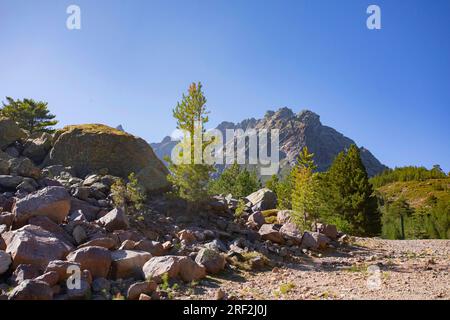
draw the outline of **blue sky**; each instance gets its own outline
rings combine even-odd
[[[297,111],[307,108],[319,114],[324,124],[333,127],[373,152],[376,157],[389,166],[440,164],[446,171],[450,170],[449,126],[450,110],[450,0],[400,0],[392,1],[370,0],[327,1],[313,0],[179,0],[95,0],[45,0],[0,0],[0,100],[9,95],[15,98],[28,97],[48,101],[52,112],[58,116],[60,126],[77,123],[103,123],[115,126],[122,124],[127,131],[154,142],[171,133],[175,126],[171,111],[191,81],[202,81],[208,100],[212,127],[224,120],[237,121],[250,117],[262,117],[266,110],[287,106]],[[366,9],[371,4],[380,5],[382,14],[382,30],[367,30],[366,25]],[[70,31],[66,28],[66,9],[72,3],[81,7],[82,30]]]

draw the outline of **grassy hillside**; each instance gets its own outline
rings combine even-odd
[[[393,182],[378,188],[376,190],[385,200],[392,202],[401,198],[405,199],[412,208],[417,209],[428,206],[429,200],[435,198],[450,203],[450,177],[440,179],[432,179],[421,181]]]

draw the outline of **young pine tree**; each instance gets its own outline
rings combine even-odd
[[[201,83],[192,83],[189,88],[188,95],[183,95],[182,101],[173,109],[173,115],[177,122],[177,128],[184,132],[184,136],[182,141],[179,146],[178,160],[183,161],[174,161],[168,159],[170,174],[167,179],[173,184],[175,193],[181,198],[188,201],[191,209],[195,207],[200,203],[207,199],[209,182],[214,169],[212,165],[206,164],[203,158],[203,152],[208,145],[208,143],[203,142],[205,131],[204,126],[208,121],[206,106],[206,99],[202,91],[202,87]],[[196,143],[200,148],[196,147]]]
[[[411,208],[406,200],[401,198],[390,204],[387,204],[384,208],[384,213],[382,218],[383,222],[383,226],[382,233],[384,237],[391,239],[406,239],[406,233],[409,233],[409,228],[407,229],[407,222],[412,216],[415,211]]]
[[[55,131],[51,127],[59,123],[55,119],[55,115],[51,114],[48,108],[48,103],[31,99],[15,100],[10,97],[6,97],[7,103],[3,103],[3,107],[0,110],[0,116],[8,118],[16,122],[21,128],[26,130],[31,134],[37,132],[46,132],[51,133]]]
[[[307,227],[308,221],[312,221],[318,219],[319,215],[319,209],[317,193],[317,189],[318,187],[314,172],[317,167],[315,166],[313,158],[315,156],[309,152],[307,147],[304,147],[300,154],[296,165],[293,169],[293,174],[292,207],[293,213],[292,217],[295,223],[303,227],[303,228]]]

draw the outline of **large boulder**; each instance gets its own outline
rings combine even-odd
[[[42,163],[52,146],[52,138],[51,134],[47,133],[36,133],[28,138],[24,145],[24,149],[22,154],[32,160],[36,163]]]
[[[9,281],[12,285],[17,285],[24,281],[24,280],[28,280],[38,278],[41,273],[42,268],[33,265],[27,264],[21,264],[16,267],[16,268],[10,278]]]
[[[318,232],[311,232],[305,231],[302,238],[301,242],[301,246],[302,248],[315,250],[321,249],[325,249],[330,241],[330,239],[324,235]]]
[[[165,251],[166,251],[161,243],[156,241],[152,241],[147,239],[143,239],[135,244],[134,249],[143,251],[148,252],[153,256],[160,256],[164,255]]]
[[[289,223],[285,223],[280,229],[280,232],[286,239],[291,240],[298,244],[301,243],[302,236],[302,232],[298,229],[297,225],[291,222],[287,222]]]
[[[223,270],[226,264],[226,261],[224,256],[218,252],[207,248],[202,248],[199,252],[196,257],[195,262],[205,267],[207,272],[211,274],[215,274]]]
[[[184,281],[187,282],[197,281],[205,277],[206,275],[206,270],[205,266],[202,265],[197,263],[190,258],[188,257],[184,257],[179,260],[180,264],[179,278]]]
[[[12,158],[14,159],[9,160],[10,170],[10,174],[15,175],[32,178],[35,179],[39,179],[41,176],[41,170],[29,159],[25,157],[21,157],[17,158]]]
[[[157,158],[149,144],[142,139],[116,129],[100,124],[87,124],[66,127],[55,134],[55,139],[53,147],[50,152],[45,161],[45,165],[60,164],[72,167],[76,175],[80,177],[84,177],[93,172],[97,172],[102,169],[107,169],[109,174],[124,178],[128,178],[129,174],[134,172],[142,186],[150,193],[166,190],[169,186],[167,179],[168,171],[161,161]]]
[[[159,257],[154,257],[147,261],[143,267],[143,271],[146,279],[155,281],[159,283],[163,275],[166,274],[170,278],[174,278],[178,276],[180,269],[180,259],[183,257],[175,256],[161,256]]]
[[[189,282],[199,280],[205,277],[206,273],[205,267],[195,262],[190,258],[185,256],[162,256],[160,257],[152,257],[143,267],[143,271],[146,279],[155,281],[156,282],[161,282],[162,277],[165,273],[170,278],[180,278],[184,281]]]
[[[79,269],[81,272],[81,266],[79,263],[75,262],[65,261],[59,260],[55,260],[50,262],[49,263],[45,269],[45,273],[56,272],[54,273],[58,274],[58,279],[62,281],[62,280],[66,280],[73,274],[74,270],[75,270]]]
[[[96,220],[98,214],[101,209],[101,208],[92,205],[85,201],[72,197],[71,200],[71,208],[69,214],[71,216],[75,217],[81,215],[85,217],[87,221],[92,221]]]
[[[105,228],[108,232],[112,232],[116,230],[124,230],[128,229],[129,225],[128,219],[126,214],[123,209],[119,208],[115,208],[109,212],[104,216],[97,221],[100,225],[105,227]]]
[[[19,226],[24,225],[28,220],[30,218],[34,216],[46,216],[56,223],[62,223],[65,219],[70,211],[71,197],[64,187],[48,187],[35,192],[17,201],[14,206],[13,211],[15,215],[15,223]]]
[[[5,148],[11,144],[16,141],[19,141],[25,138],[26,138],[26,134],[24,130],[20,129],[18,125],[12,120],[4,118],[0,118],[0,149],[4,149]]]
[[[139,279],[143,277],[142,268],[146,262],[152,258],[152,256],[150,253],[142,251],[124,250],[118,250],[111,253],[112,262],[111,266],[111,270],[110,274],[112,278],[117,279],[122,279],[135,278]]]
[[[29,219],[28,224],[40,227],[45,230],[51,233],[57,238],[72,245],[76,243],[74,241],[73,239],[66,231],[61,225],[57,224],[45,216],[37,216]]]
[[[76,250],[70,253],[67,257],[67,261],[79,263],[81,266],[82,270],[89,270],[94,278],[99,277],[106,278],[109,272],[112,260],[111,257],[111,253],[106,249],[102,247],[92,246],[90,247],[84,247]]]
[[[37,280],[26,280],[21,282],[18,286],[13,289],[9,295],[9,300],[52,300],[53,296],[53,291],[51,287],[45,282]]]
[[[275,193],[269,189],[265,188],[263,188],[253,193],[246,197],[247,200],[252,204],[254,212],[255,211],[262,211],[266,210],[275,209],[277,204],[277,198]]]
[[[38,226],[31,225],[27,225],[18,230],[7,232],[2,235],[7,245],[6,252],[11,255],[13,262],[13,268],[16,268],[20,264],[28,264],[44,268],[47,266],[50,261],[64,259],[73,247],[50,232]]]
[[[317,224],[317,231],[322,234],[323,234],[329,238],[335,240],[338,238],[338,231],[336,225],[328,224],[319,224],[321,223]]]
[[[153,281],[145,281],[143,282],[139,282],[132,284],[129,288],[127,292],[127,299],[130,300],[138,300],[141,294],[145,294],[149,295],[156,291],[157,287],[157,284]]]
[[[278,229],[272,224],[263,224],[259,230],[259,234],[260,234],[262,239],[264,240],[268,240],[275,243],[284,244],[284,239],[282,235]]]

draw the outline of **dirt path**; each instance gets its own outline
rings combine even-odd
[[[342,247],[338,250],[327,252],[320,256],[303,256],[294,261],[281,263],[276,267],[263,272],[255,273],[230,271],[218,277],[210,278],[200,283],[194,290],[195,294],[184,298],[205,299],[214,299],[219,287],[229,296],[238,299],[399,299],[450,299],[450,241],[428,240],[395,241],[376,239],[356,238],[352,245]]]

